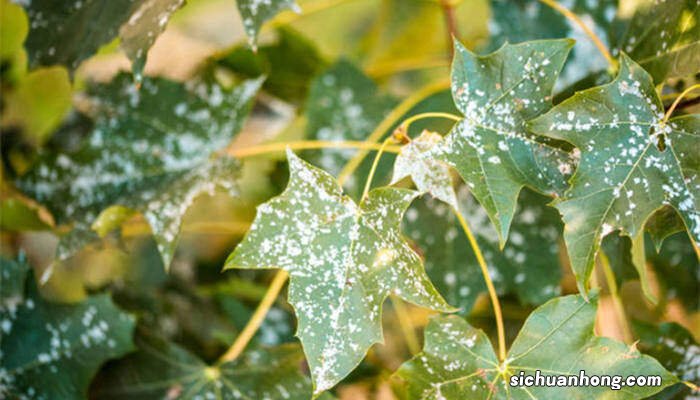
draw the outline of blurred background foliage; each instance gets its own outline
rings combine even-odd
[[[245,233],[255,215],[255,206],[280,192],[286,183],[286,168],[281,153],[244,159],[239,197],[233,198],[224,193],[200,197],[185,215],[181,237],[170,271],[166,273],[148,224],[140,214],[132,215],[115,235],[108,235],[63,261],[54,259],[59,237],[67,232],[45,207],[21,193],[12,182],[27,172],[40,154],[79,148],[94,124],[87,88],[111,81],[120,71],[130,71],[131,64],[114,38],[72,71],[61,65],[30,67],[24,45],[31,24],[21,6],[3,0],[0,25],[1,89],[1,151],[0,242],[2,256],[15,259],[22,251],[35,269],[43,297],[56,302],[77,302],[98,291],[108,290],[118,306],[138,316],[139,328],[157,333],[209,362],[216,359],[232,342],[265,293],[271,272],[220,271],[225,258]],[[405,116],[425,111],[450,111],[454,110],[447,86],[452,46],[443,2],[426,0],[300,0],[301,15],[285,10],[262,27],[256,53],[249,46],[233,0],[189,0],[172,18],[149,52],[144,74],[186,83],[215,82],[229,88],[248,78],[266,77],[251,114],[230,147],[239,148],[265,142],[318,138],[323,126],[344,132],[345,139],[363,140],[399,102],[432,84],[434,91],[405,111]],[[530,311],[551,297],[576,291],[561,239],[561,225],[542,197],[525,192],[519,206],[532,211],[538,221],[516,221],[513,230],[531,240],[520,246],[512,242],[501,254],[486,216],[466,193],[463,198],[489,262],[503,304],[510,341]],[[658,254],[651,237],[647,237],[648,264],[652,285],[660,300],[655,306],[645,299],[629,255],[630,240],[612,234],[604,243],[625,306],[643,350],[662,354],[664,349],[643,346],[661,322],[665,333],[700,338],[700,266],[686,234],[678,232],[666,239]],[[570,22],[535,0],[450,0],[458,37],[470,49],[485,52],[498,48],[503,43],[550,37],[573,37],[579,40],[556,88],[562,94],[606,80],[605,61]],[[429,274],[445,297],[472,323],[493,335],[496,329],[473,255],[460,236],[453,245],[455,222],[448,213],[429,206],[430,199],[419,199],[408,212],[404,230],[424,258]],[[340,399],[394,398],[390,375],[409,355],[396,314],[388,307],[384,321],[386,344],[375,346],[361,366],[333,392]],[[369,125],[356,132],[338,107],[324,109],[322,77],[335,74],[367,97],[363,115]],[[255,337],[252,348],[294,342],[295,320],[290,305],[280,296]],[[638,1],[611,2],[570,1],[566,4],[601,32],[615,30],[609,12],[624,20],[634,14]],[[610,296],[602,295],[597,333],[625,339]],[[304,157],[337,174],[348,153],[314,151]],[[419,332],[430,317],[428,312],[408,305],[411,328]],[[449,125],[433,120],[412,125],[412,137],[425,127],[446,134]],[[667,95],[685,87],[692,76],[662,88]],[[376,178],[387,180],[391,161],[389,156]],[[516,260],[526,255],[536,258],[517,271]],[[107,364],[103,369],[119,368],[118,361]],[[603,276],[597,279],[609,294]]]

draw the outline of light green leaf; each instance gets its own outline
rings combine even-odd
[[[97,220],[96,230],[104,232],[118,226],[121,220],[113,217],[113,210],[98,219],[103,211],[112,205],[121,205],[143,213],[155,234],[166,268],[170,263],[177,240],[181,218],[196,196],[203,192],[211,192],[216,187],[221,187],[234,194],[239,167],[236,161],[225,156],[210,160],[214,152],[225,147],[240,129],[261,81],[247,81],[230,92],[217,86],[200,86],[195,93],[186,90],[183,85],[161,79],[144,81],[138,92],[127,75],[120,75],[113,83],[93,89],[94,103],[99,109],[93,132],[80,149],[72,153],[53,153],[42,156],[33,170],[18,181],[18,186],[52,211],[59,224],[74,222],[79,230],[86,230]]]
[[[663,2],[653,1],[646,1],[638,8],[619,42],[618,48],[627,54],[653,76],[655,82],[662,83],[668,78],[688,76],[700,72],[700,5],[697,0],[668,0]]]
[[[119,30],[119,34],[121,41],[121,46],[127,56],[132,62],[132,69],[137,81],[141,81],[148,51],[160,34],[164,31],[167,24],[173,13],[179,9],[185,4],[185,0],[147,0],[140,3],[128,20],[123,24]]]
[[[442,136],[437,133],[425,130],[416,138],[402,148],[394,163],[394,170],[391,184],[395,183],[406,177],[410,176],[419,191],[423,193],[429,193],[433,196],[458,209],[457,198],[448,166],[430,156],[430,151],[434,146],[442,141]]]
[[[700,177],[697,173],[700,156],[700,115],[690,115],[671,119],[666,126],[662,126],[663,107],[655,91],[651,78],[642,68],[627,57],[622,56],[619,76],[610,84],[580,92],[530,124],[535,133],[570,142],[580,150],[581,161],[571,181],[571,187],[556,204],[566,224],[564,236],[580,292],[586,293],[589,279],[601,240],[607,234],[618,229],[625,235],[635,237],[640,233],[647,219],[659,208],[669,205],[678,211],[695,243],[700,241]],[[657,147],[661,138],[667,147],[662,151]]]
[[[242,18],[244,29],[249,39],[251,46],[255,48],[255,44],[259,31],[264,23],[275,16],[288,8],[300,14],[301,10],[294,0],[236,0],[237,6]]]
[[[308,164],[289,151],[290,179],[287,188],[281,195],[260,206],[250,231],[227,260],[225,268],[282,268],[290,273],[289,300],[297,312],[298,330],[310,367],[316,395],[332,387],[351,372],[363,358],[370,346],[382,341],[381,316],[382,303],[389,294],[394,294],[414,304],[442,311],[452,310],[440,296],[427,277],[420,259],[400,234],[400,224],[403,213],[418,193],[407,189],[385,188],[375,189],[358,205],[345,195],[335,179],[327,173]]]
[[[550,108],[552,87],[573,43],[571,40],[543,40],[514,45],[505,45],[498,51],[486,56],[477,56],[455,41],[456,52],[452,69],[452,91],[455,104],[466,118],[458,122],[442,144],[435,146],[434,154],[441,160],[455,167],[481,205],[485,208],[491,220],[497,228],[501,244],[505,243],[513,216],[519,191],[525,186],[549,194],[562,192],[566,185],[565,177],[572,169],[570,155],[558,148],[537,140],[527,133],[525,121],[538,116]]]
[[[0,344],[0,397],[6,398],[39,399],[86,399],[88,385],[99,368],[106,360],[119,357],[132,350],[133,346],[131,339],[134,323],[133,318],[117,309],[108,295],[95,295],[80,303],[69,305],[49,303],[40,297],[28,266],[22,261],[15,262],[2,258],[0,262],[2,270],[2,306],[0,310],[0,326],[2,337]]]
[[[374,82],[348,61],[341,60],[330,67],[327,71],[312,82],[307,107],[306,115],[308,122],[306,133],[309,138],[320,140],[365,140],[375,128],[396,104],[396,100],[389,96],[381,93]],[[354,149],[324,149],[319,151],[309,152],[308,159],[334,175],[338,174],[355,153]],[[360,180],[366,176],[372,162],[372,158],[367,156],[355,175],[350,176],[344,185],[350,194],[360,196],[364,182]],[[387,154],[383,156],[378,168],[376,176],[378,183],[382,180],[384,173],[390,174],[391,157]]]
[[[424,351],[400,368],[397,374],[408,382],[409,399],[524,399],[636,399],[643,398],[677,382],[677,378],[663,368],[655,359],[639,353],[635,348],[608,338],[594,336],[594,329],[597,301],[594,295],[589,303],[580,295],[555,298],[532,312],[513,343],[504,362],[499,362],[487,336],[480,330],[474,328],[461,318],[454,316],[433,318],[426,330]],[[511,377],[518,377],[521,371],[527,376],[533,376],[537,369],[544,375],[578,376],[581,370],[588,376],[597,375],[659,375],[662,379],[661,386],[629,386],[616,391],[604,386],[554,387],[510,387]]]
[[[511,230],[511,239],[501,251],[499,247],[498,235],[485,212],[469,194],[465,187],[458,191],[459,209],[470,225],[489,268],[489,274],[499,295],[515,293],[522,304],[538,305],[560,294],[559,282],[561,278],[558,240],[561,236],[563,227],[556,209],[546,206],[547,198],[525,189],[521,195]],[[448,206],[433,199],[419,199],[409,208],[404,219],[404,230],[409,238],[413,240],[424,260],[426,272],[449,303],[460,307],[460,315],[468,315],[478,296],[487,291],[479,266],[457,219]]]
[[[145,400],[171,398],[174,393],[179,400],[216,399],[233,399],[306,400],[311,398],[311,385],[309,379],[301,373],[303,354],[297,345],[285,345],[269,349],[250,350],[243,354],[236,360],[217,366],[209,366],[197,357],[179,346],[148,333],[141,332],[135,337],[139,351],[119,361],[116,365],[101,376],[100,384],[94,394],[96,398],[102,400],[127,398],[136,400],[141,399]]]

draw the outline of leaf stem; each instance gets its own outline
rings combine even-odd
[[[411,355],[417,355],[420,351],[420,345],[408,313],[408,311],[401,299],[391,295],[390,299],[399,323],[401,330],[406,341],[406,344]]]
[[[615,60],[611,55],[610,52],[600,38],[574,13],[554,0],[538,0],[557,11],[576,24],[586,33],[600,52],[605,58],[610,65],[616,68],[617,64]]]
[[[463,230],[466,235],[473,250],[480,268],[487,287],[496,320],[497,328],[499,355],[499,360],[504,361],[506,357],[505,335],[504,324],[500,303],[494,286],[489,274],[487,265],[479,246],[466,221],[458,209],[453,208],[454,213],[458,219]]]
[[[412,109],[417,104],[429,96],[445,89],[449,88],[449,81],[445,80],[427,86],[423,88],[409,97],[392,110],[370,134],[366,139],[366,143],[374,143],[381,139],[398,120]],[[348,162],[338,175],[338,182],[342,185],[360,165],[368,153],[366,150],[359,150]]]
[[[253,146],[241,148],[230,148],[226,150],[226,154],[239,158],[249,157],[269,153],[282,152],[289,148],[293,150],[305,150],[331,148],[347,148],[362,149],[367,151],[372,150],[378,150],[382,149],[382,145],[376,143],[364,141],[334,141],[312,140],[305,140],[303,141],[289,142],[269,143]],[[400,146],[385,146],[382,151],[397,153],[400,151]]]
[[[665,115],[661,124],[663,126],[665,126],[668,120],[680,102],[687,94],[696,89],[700,89],[700,84],[694,84],[683,91],[674,101],[668,109]]]
[[[449,119],[457,122],[462,120],[463,118],[457,115],[449,113],[443,112],[428,112],[424,113],[417,114],[408,118],[402,122],[398,129],[402,130],[403,132],[407,132],[409,128],[412,123],[418,120],[429,118],[440,118]]]
[[[367,177],[363,192],[361,198],[362,200],[365,199],[368,194],[377,167],[382,154],[389,143],[394,140],[392,136],[385,139],[375,156],[373,163]]]
[[[218,365],[234,360],[241,354],[259,328],[269,310],[272,306],[284,285],[288,277],[287,271],[279,270],[268,288],[266,293],[252,316],[244,328],[240,333],[231,346],[220,358],[217,362]]]
[[[632,343],[634,339],[629,324],[628,320],[621,298],[620,298],[616,280],[607,255],[601,250],[599,252],[599,263],[603,270],[610,295],[621,326],[624,341],[627,343]]]

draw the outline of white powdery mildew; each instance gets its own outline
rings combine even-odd
[[[162,251],[166,243],[176,238],[180,218],[193,199],[199,192],[212,190],[213,185],[230,186],[236,177],[236,167],[232,162],[210,161],[211,153],[226,146],[240,128],[251,101],[261,84],[259,80],[245,82],[231,92],[225,92],[220,87],[200,85],[188,92],[178,84],[162,80],[145,80],[140,90],[136,90],[129,76],[121,76],[115,83],[96,89],[104,92],[94,98],[100,112],[93,132],[82,148],[76,152],[43,158],[31,173],[17,183],[20,187],[52,210],[59,223],[75,222],[85,227],[90,226],[104,209],[113,205],[122,205],[145,213],[154,230],[164,239],[158,241]],[[167,267],[172,255],[172,249],[162,254]]]
[[[282,268],[290,273],[289,301],[294,306],[299,323],[297,334],[301,339],[310,366],[316,393],[329,389],[355,368],[371,345],[382,340],[381,321],[381,304],[391,292],[415,304],[439,310],[450,309],[427,278],[421,261],[400,235],[400,223],[403,213],[418,192],[403,189],[385,188],[373,190],[359,206],[344,194],[333,177],[321,170],[311,166],[289,151],[290,181],[284,193],[259,207],[257,216],[247,236],[227,260],[226,268]]]
[[[700,178],[693,164],[700,156],[700,137],[697,133],[700,122],[697,116],[674,118],[665,126],[662,122],[664,113],[649,74],[624,55],[620,73],[614,82],[600,88],[591,89],[561,104],[533,124],[536,132],[571,142],[581,151],[581,161],[571,188],[557,207],[562,212],[567,228],[565,233],[573,266],[579,278],[580,285],[586,282],[600,242],[607,233],[620,228],[624,234],[634,236],[642,229],[647,218],[663,205],[671,205],[679,212],[694,240],[700,243],[700,214],[698,210],[700,190]],[[663,151],[658,148],[661,139],[666,147]]]
[[[551,40],[504,46],[496,52],[486,56],[478,56],[471,53],[458,43],[452,73],[452,91],[454,102],[465,118],[457,124],[443,142],[433,148],[432,155],[456,168],[480,203],[485,207],[493,223],[498,227],[499,235],[505,239],[512,217],[517,196],[503,196],[502,192],[517,194],[524,185],[545,193],[561,193],[566,186],[566,179],[573,170],[574,160],[568,153],[536,140],[528,132],[525,122],[550,108],[552,88],[572,43],[566,40]]]
[[[393,184],[410,175],[420,193],[428,193],[452,206],[456,209],[458,208],[457,200],[448,166],[432,157],[429,152],[433,147],[442,141],[442,136],[436,133],[424,130],[419,137],[402,147],[401,152],[396,159],[391,183]]]
[[[263,23],[285,9],[289,9],[300,14],[301,10],[294,0],[239,0],[235,2],[241,15],[245,31],[249,39],[251,46],[255,47],[255,41],[258,33]]]

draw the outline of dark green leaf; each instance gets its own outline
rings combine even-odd
[[[397,374],[409,384],[409,399],[455,399],[478,398],[501,399],[601,399],[605,398],[626,399],[643,398],[677,382],[677,378],[664,369],[657,361],[620,342],[593,335],[597,303],[595,296],[588,302],[578,295],[556,298],[535,310],[526,321],[518,336],[513,343],[504,362],[499,362],[487,336],[481,331],[472,327],[459,317],[435,317],[427,327],[423,352],[401,367]],[[605,386],[551,387],[544,386],[518,387],[510,386],[510,378],[521,374],[532,376],[539,369],[543,375],[578,376],[581,370],[589,376],[596,375],[659,375],[662,379],[661,387],[631,386],[616,392]]]
[[[489,273],[499,294],[516,293],[522,303],[539,305],[560,293],[559,282],[561,278],[558,240],[561,236],[562,226],[558,213],[554,209],[545,206],[547,198],[526,190],[521,194],[518,209],[512,225],[511,239],[501,251],[499,247],[498,237],[485,212],[465,190],[459,190],[460,210],[470,225],[489,267]],[[461,315],[468,315],[478,295],[487,290],[477,261],[455,216],[448,206],[433,199],[424,199],[416,201],[407,212],[404,221],[404,231],[415,243],[424,258],[426,271],[440,292],[444,294],[449,303],[459,307]]]
[[[312,78],[325,68],[327,64],[313,43],[299,33],[289,28],[281,28],[277,30],[278,36],[277,42],[262,46],[255,52],[246,46],[238,46],[215,61],[217,64],[241,75],[249,78],[265,75],[264,90],[284,100],[299,103],[306,98]]]
[[[477,56],[456,42],[456,53],[452,69],[452,93],[456,106],[465,116],[439,146],[435,146],[434,154],[440,159],[455,167],[481,205],[485,208],[491,220],[497,228],[501,243],[505,243],[513,216],[519,191],[526,186],[547,194],[561,193],[566,186],[565,177],[572,169],[570,156],[558,148],[536,140],[526,130],[526,121],[543,113],[551,107],[551,91],[559,71],[573,43],[569,40],[544,40],[515,45],[506,45],[496,52],[486,56]]]
[[[675,323],[662,323],[659,327],[639,322],[634,322],[634,329],[640,340],[638,346],[641,351],[654,357],[668,370],[675,374],[682,380],[700,386],[700,345],[696,342],[691,333],[681,326]],[[691,397],[692,390],[683,383],[678,383],[649,398],[654,400],[669,399],[687,399]]]
[[[18,184],[23,190],[48,207],[54,214],[59,224],[75,222],[78,229],[85,230],[97,220],[96,230],[104,232],[122,223],[109,208],[106,215],[99,214],[112,205],[124,206],[143,213],[155,234],[166,268],[170,264],[178,235],[181,218],[196,196],[203,192],[212,192],[217,185],[235,194],[238,165],[236,161],[224,156],[210,162],[212,153],[226,146],[240,129],[261,81],[247,81],[232,91],[223,90],[219,86],[199,87],[197,94],[188,91],[180,84],[161,79],[144,81],[140,90],[135,89],[126,75],[120,75],[113,83],[93,89],[92,94],[100,111],[92,134],[78,151],[71,153],[52,153],[44,155],[30,173],[21,178]]]
[[[663,109],[650,76],[628,57],[623,56],[618,77],[610,84],[580,92],[530,124],[535,133],[567,141],[581,150],[581,162],[571,182],[571,187],[556,204],[563,217],[566,227],[564,235],[572,265],[580,291],[586,293],[590,276],[601,240],[607,234],[618,229],[625,235],[635,238],[641,233],[646,220],[659,208],[669,205],[678,211],[693,239],[700,243],[700,177],[697,173],[700,147],[700,116],[692,115],[673,118],[662,127]],[[664,140],[666,147],[663,151],[658,148],[660,137]],[[645,267],[637,265],[640,275]]]
[[[314,393],[318,394],[332,387],[356,367],[372,344],[382,341],[381,310],[384,299],[392,293],[412,303],[437,310],[451,311],[430,282],[419,257],[407,244],[400,233],[400,224],[404,211],[418,193],[407,189],[384,188],[375,189],[358,205],[345,195],[335,179],[326,172],[311,166],[289,151],[290,179],[287,188],[281,195],[258,207],[258,213],[250,231],[227,260],[225,268],[282,268],[290,273],[289,300],[296,310],[299,326],[297,334],[301,339],[309,363],[314,384]]]
[[[354,66],[346,61],[339,61],[323,74],[313,81],[309,95],[306,115],[308,122],[306,130],[308,138],[320,140],[365,140],[397,102],[393,98],[380,93],[375,83]],[[325,149],[309,153],[309,160],[336,176],[351,157],[356,153],[353,149]],[[366,176],[369,165],[364,168],[360,168],[358,173],[350,177],[345,185],[350,194],[359,195],[365,182],[359,180]],[[378,170],[389,174],[390,156],[386,158]],[[372,160],[367,158],[366,163],[371,164]],[[376,176],[381,179],[381,173]]]
[[[93,394],[96,399],[141,399],[145,400],[171,398],[183,400],[212,399],[240,399],[299,400],[311,398],[311,386],[307,377],[301,374],[303,355],[298,346],[287,345],[267,350],[252,350],[245,353],[237,360],[217,366],[209,366],[197,357],[175,344],[146,333],[141,333],[135,338],[139,351],[113,365],[98,379],[99,385]]]
[[[28,266],[23,261],[15,262],[2,258],[0,262],[2,270],[2,307],[0,311],[0,327],[2,334],[0,345],[0,397],[36,399],[85,399],[88,385],[102,363],[109,359],[120,357],[134,348],[131,339],[134,323],[133,318],[115,307],[108,295],[95,295],[80,303],[71,305],[49,303],[40,297]]]

